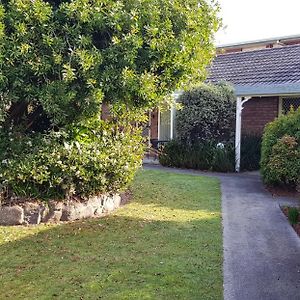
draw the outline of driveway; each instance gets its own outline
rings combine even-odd
[[[217,177],[221,180],[222,198],[223,232],[224,260],[224,300],[300,300],[300,239],[287,221],[281,210],[279,205],[291,204],[293,205],[300,204],[298,200],[285,197],[274,197],[265,190],[258,173],[238,174],[229,174],[211,173],[189,170],[183,170],[147,165],[145,169],[157,169],[180,173],[196,175]]]

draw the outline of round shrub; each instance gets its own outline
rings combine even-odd
[[[263,137],[262,146],[261,171],[265,183],[274,185],[275,184],[282,184],[294,187],[300,184],[300,108],[296,111],[292,111],[286,115],[282,115],[277,119],[266,126]]]
[[[183,106],[183,109],[178,111],[176,117],[176,129],[178,139],[192,143],[195,143],[203,141],[212,140],[219,142],[226,141],[232,137],[234,131],[235,107],[235,98],[233,88],[229,85],[223,83],[218,85],[204,84],[183,93],[178,100]]]

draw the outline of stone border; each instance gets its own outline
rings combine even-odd
[[[72,221],[85,218],[100,217],[105,215],[119,207],[121,203],[121,196],[117,194],[113,195],[104,195],[92,197],[85,201],[72,200],[60,201],[51,200],[47,202],[35,201],[28,201],[12,205],[13,206],[2,206],[0,209],[0,225],[23,225],[45,223],[53,223],[63,221]]]

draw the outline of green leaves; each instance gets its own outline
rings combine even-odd
[[[262,146],[261,171],[265,183],[270,184],[284,184],[293,187],[295,187],[300,184],[300,108],[296,111],[292,111],[285,115],[280,116],[280,117],[267,125],[264,131]]]
[[[177,112],[176,123],[177,135],[180,140],[191,143],[195,143],[203,141],[212,140],[219,142],[227,141],[233,135],[233,129],[232,125],[234,121],[235,113],[235,99],[233,90],[231,86],[226,84],[220,84],[218,85],[203,85],[197,86],[185,92],[179,97],[178,101],[183,105],[183,109]]]
[[[141,160],[143,147],[140,129],[131,125],[146,122],[146,112],[162,104],[175,89],[202,80],[205,76],[205,68],[214,54],[213,36],[219,22],[217,15],[218,7],[203,0],[187,0],[183,2],[178,0],[47,0],[7,0],[0,10],[0,125],[3,136],[0,155],[5,162],[7,158],[11,162],[0,166],[3,177],[3,185],[18,196],[49,197],[61,198],[68,195],[69,190],[75,191],[78,196],[122,189],[131,179]],[[106,124],[99,122],[103,103],[110,107],[110,123]],[[14,141],[10,141],[12,134]]]

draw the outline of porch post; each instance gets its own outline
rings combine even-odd
[[[251,97],[245,97],[243,101],[241,97],[237,97],[236,106],[236,122],[235,141],[235,170],[236,172],[240,172],[240,168],[241,148],[241,124],[242,118],[241,120],[242,114],[243,106],[247,101],[251,99]]]
[[[241,113],[242,107],[241,103],[242,101],[241,97],[237,97],[236,106],[236,119],[235,138],[235,171],[238,172],[240,171],[240,156],[241,146],[240,148],[241,142]]]
[[[174,108],[174,103],[171,108],[170,115],[170,139],[172,140],[174,137],[174,111],[175,113]]]

